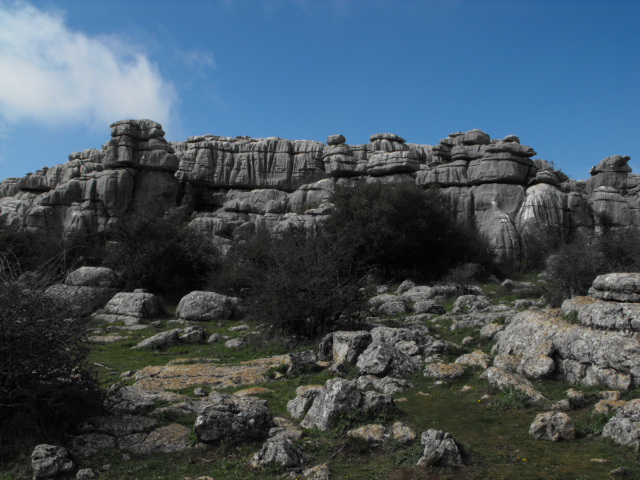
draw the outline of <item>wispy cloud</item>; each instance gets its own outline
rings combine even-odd
[[[8,2],[0,0],[0,104],[0,120],[12,125],[27,120],[48,124],[71,123],[102,124],[126,117],[149,118],[165,123],[169,122],[176,100],[175,88],[162,77],[156,65],[142,52],[112,39],[92,36],[69,29],[62,15],[43,11],[26,2]],[[213,60],[205,59],[205,63]]]

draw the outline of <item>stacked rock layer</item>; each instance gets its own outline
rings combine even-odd
[[[409,143],[395,133],[372,134],[369,144],[349,145],[343,135],[331,135],[325,144],[315,141],[205,135],[188,138],[185,142],[167,142],[161,125],[150,120],[122,120],[111,125],[111,140],[99,150],[92,149],[70,155],[68,163],[42,169],[21,178],[6,178],[0,184],[0,222],[12,228],[49,236],[98,233],[107,230],[127,212],[178,209],[191,217],[191,225],[220,242],[243,237],[262,227],[275,231],[296,225],[314,229],[331,210],[328,199],[335,185],[354,185],[361,182],[410,183],[426,187],[438,186],[447,201],[452,215],[460,222],[476,227],[489,241],[499,259],[517,258],[527,237],[546,234],[562,238],[577,230],[593,231],[605,223],[610,228],[640,229],[640,176],[632,175],[628,157],[616,155],[605,159],[591,169],[591,178],[585,182],[564,181],[545,160],[531,160],[537,153],[513,134],[497,141],[480,130],[453,133],[434,146]]]

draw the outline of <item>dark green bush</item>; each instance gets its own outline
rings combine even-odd
[[[337,187],[331,199],[336,208],[324,226],[325,230],[330,237],[346,240],[358,262],[364,265],[378,267],[384,276],[409,276],[420,279],[436,279],[454,267],[467,263],[490,264],[492,255],[486,243],[474,229],[460,225],[452,217],[438,191],[434,189],[425,190],[415,185],[404,184],[386,185],[374,183],[358,185],[354,187]]]
[[[87,362],[90,346],[85,340],[92,325],[89,319],[78,317],[72,307],[60,299],[47,297],[41,286],[45,281],[32,285],[0,273],[0,456],[8,456],[23,447],[63,438],[78,421],[98,407],[101,399],[96,378]]]
[[[571,242],[562,245],[547,261],[548,286],[545,296],[554,306],[559,306],[563,300],[578,295],[586,295],[593,281],[598,275],[614,272],[635,272],[640,271],[640,239],[638,233],[633,230],[611,230],[595,237],[591,237],[584,235],[576,235]]]
[[[152,212],[134,213],[123,216],[119,224],[109,234],[109,241],[104,260],[104,265],[118,271],[126,289],[145,288],[170,300],[177,300],[190,291],[196,290],[202,287],[217,262],[218,252],[212,243],[202,235],[189,227],[180,217]]]

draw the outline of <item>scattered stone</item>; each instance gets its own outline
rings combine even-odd
[[[370,332],[366,331],[337,331],[329,334],[322,339],[319,348],[319,360],[329,360],[335,363],[340,363],[351,364],[355,363],[362,352],[368,347],[372,340]]]
[[[617,443],[637,449],[636,450],[640,448],[640,399],[633,399],[619,409],[616,414],[605,426],[602,433],[602,437],[610,438]]]
[[[537,355],[533,356],[527,356],[523,359],[518,368],[519,372],[531,378],[538,379],[549,377],[555,370],[555,363],[552,358],[545,355]]]
[[[567,399],[563,399],[551,405],[550,409],[554,411],[567,411],[571,409],[571,402]]]
[[[249,330],[251,328],[247,325],[245,324],[229,328],[228,331],[232,332],[243,331]]]
[[[427,378],[431,378],[447,380],[457,379],[465,375],[465,371],[463,366],[459,364],[432,363],[425,366],[424,375]]]
[[[376,424],[372,424],[359,427],[348,431],[347,435],[351,437],[361,438],[369,442],[374,443],[382,443],[388,435],[386,428],[382,425]]]
[[[460,356],[455,362],[456,364],[467,365],[475,367],[480,367],[484,369],[488,368],[491,362],[491,357],[482,351],[480,350],[475,350],[474,352]]]
[[[515,388],[521,391],[534,403],[545,401],[546,399],[541,393],[537,391],[529,381],[517,374],[513,373],[494,367],[490,367],[479,377],[487,380],[491,386],[500,390],[503,390],[509,387]]]
[[[452,435],[445,432],[432,429],[422,433],[421,440],[421,444],[425,447],[422,456],[418,461],[417,465],[422,467],[431,466],[451,467],[462,466],[463,462],[461,454],[457,445]]]
[[[417,286],[417,284],[411,280],[407,279],[400,284],[396,291],[398,294],[402,294],[413,288]]]
[[[199,388],[195,388],[193,394],[197,397],[206,397],[207,394],[206,393],[205,389],[201,387],[197,387]]]
[[[416,435],[415,431],[411,428],[401,422],[395,422],[391,428],[391,437],[395,440],[399,442],[404,443],[412,441],[415,439]]]
[[[242,348],[246,345],[247,341],[243,338],[241,337],[239,338],[231,339],[226,341],[224,345],[227,348],[231,348],[235,349]]]
[[[91,480],[96,479],[100,477],[100,473],[96,470],[89,468],[85,468],[87,469],[81,469],[77,472],[76,476],[76,480]]]
[[[257,468],[269,465],[277,465],[284,468],[300,468],[304,463],[304,457],[302,453],[293,443],[289,438],[271,438],[264,443],[260,451],[254,454],[249,464],[253,468]]]
[[[112,288],[116,287],[118,280],[118,276],[112,269],[104,267],[97,267],[83,266],[68,274],[64,282],[66,285],[77,286],[93,287]]]
[[[445,308],[441,305],[433,301],[429,300],[427,301],[419,301],[414,304],[413,309],[416,314],[423,314],[444,315],[446,312]]]
[[[214,292],[195,291],[188,294],[181,299],[176,310],[177,317],[184,320],[193,321],[208,321],[238,318],[244,314],[244,308],[240,299],[219,294]]]
[[[483,338],[492,339],[498,332],[502,331],[505,327],[504,325],[495,323],[490,323],[481,328],[480,332],[480,336]]]
[[[568,390],[567,389],[566,394],[567,398],[573,407],[579,408],[585,406],[589,401],[588,397],[585,393],[572,388]]]
[[[270,389],[262,387],[251,387],[246,389],[245,389],[234,392],[233,395],[240,396],[253,396],[270,393],[273,393],[274,391]]]
[[[174,329],[159,333],[148,338],[131,348],[138,349],[161,349],[170,347],[176,345],[180,342],[180,337],[181,329]]]
[[[223,335],[222,335],[218,333],[214,333],[207,338],[207,343],[210,344],[216,343],[223,340],[227,340],[231,337]]]
[[[265,401],[248,397],[241,397],[215,392],[210,394],[206,402],[200,410],[195,422],[194,430],[199,439],[206,442],[216,442],[226,438],[233,438],[237,440],[259,440],[267,437],[270,429],[274,426],[272,416]]]
[[[495,356],[492,364],[497,368],[512,372],[516,372],[519,368],[522,361],[522,359],[512,355],[499,355]]]
[[[328,463],[317,465],[308,469],[304,470],[302,474],[305,480],[332,480],[332,471]]]
[[[622,407],[628,403],[623,400],[599,400],[594,406],[592,414],[595,415],[610,415],[618,411]]]
[[[35,447],[31,455],[31,465],[34,473],[33,476],[34,480],[45,479],[52,479],[58,476],[71,473],[74,469],[75,465],[68,452],[65,448],[58,446],[46,444],[40,444]]]
[[[121,292],[114,295],[104,307],[104,313],[109,316],[121,317],[148,318],[152,318],[157,316],[162,312],[162,307],[159,300],[155,295],[148,293],[139,293]]]
[[[464,337],[461,343],[465,346],[472,344],[474,342],[474,338],[470,336],[466,336],[468,337]]]
[[[364,391],[371,388],[385,394],[391,395],[411,389],[414,385],[407,380],[388,377],[379,378],[371,375],[362,375],[357,380],[357,388]]]
[[[575,439],[575,428],[572,420],[566,413],[554,411],[542,413],[537,415],[530,427],[529,432],[532,437],[537,440],[548,440],[556,442],[562,439],[566,440]]]

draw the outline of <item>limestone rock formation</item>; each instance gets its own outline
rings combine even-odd
[[[100,149],[90,149],[71,154],[67,163],[46,167],[20,178],[8,178],[0,182],[0,222],[11,228],[51,236],[104,233],[114,226],[124,214],[153,208],[163,211],[178,208],[191,218],[191,225],[224,249],[232,239],[242,240],[261,227],[277,233],[292,225],[316,230],[332,209],[328,201],[335,185],[352,185],[362,182],[407,182],[426,187],[439,186],[448,207],[459,222],[476,228],[487,238],[498,259],[517,259],[532,237],[542,234],[564,239],[577,229],[587,233],[607,228],[640,230],[640,181],[628,165],[629,157],[617,155],[606,158],[593,168],[588,182],[561,182],[561,178],[546,160],[531,161],[536,152],[513,134],[496,141],[480,129],[453,133],[434,146],[410,143],[395,133],[372,134],[369,143],[349,145],[343,135],[329,135],[326,145],[318,141],[204,135],[191,137],[183,142],[167,142],[161,125],[151,120],[123,120],[111,124],[111,139]]]

